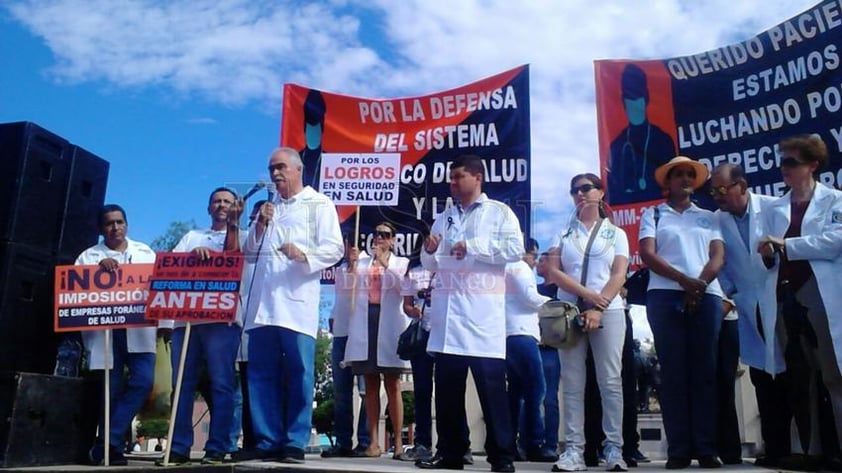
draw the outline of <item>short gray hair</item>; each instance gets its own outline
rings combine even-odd
[[[276,154],[281,153],[285,154],[290,157],[293,162],[298,168],[299,170],[303,170],[304,167],[303,162],[298,151],[290,147],[282,146],[274,149],[270,154],[270,158]]]

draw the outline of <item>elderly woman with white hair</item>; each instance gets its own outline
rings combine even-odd
[[[641,258],[651,271],[647,294],[647,314],[661,366],[660,400],[668,446],[667,469],[685,469],[694,457],[702,468],[717,468],[722,465],[717,458],[716,392],[716,377],[718,341],[722,317],[722,292],[716,276],[724,261],[724,246],[717,220],[712,212],[697,207],[691,200],[691,195],[707,181],[709,173],[704,165],[687,157],[677,156],[655,170],[655,179],[664,191],[666,201],[645,211],[641,219],[639,241]]]

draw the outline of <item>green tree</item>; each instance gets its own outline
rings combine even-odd
[[[331,398],[317,404],[317,405],[312,414],[312,424],[317,433],[324,434],[326,435],[332,448],[334,445],[333,433],[334,421],[334,400]]]
[[[141,435],[147,438],[155,438],[159,439],[167,437],[169,425],[169,420],[165,418],[153,418],[151,419],[144,419],[138,424],[137,431],[137,435]]]
[[[318,433],[327,435],[331,447],[334,443],[333,436],[334,417],[333,412],[333,393],[331,359],[331,337],[326,331],[320,330],[317,335],[314,364],[315,378],[315,390],[314,399],[317,405],[313,410],[311,422]]]
[[[151,242],[150,247],[157,251],[171,251],[185,234],[189,231],[198,228],[194,220],[188,221],[174,221],[170,223],[165,233],[157,237]]]
[[[331,357],[331,336],[326,332],[320,330],[317,335],[316,342],[314,362],[315,366],[316,400],[319,401],[319,396],[324,400],[332,398],[332,380]],[[326,387],[330,387],[329,391],[325,392]]]
[[[414,394],[411,390],[409,391],[402,391],[401,395],[403,403],[403,425],[408,426],[415,423],[415,409]]]

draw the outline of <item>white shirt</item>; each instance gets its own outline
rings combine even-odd
[[[540,330],[538,322],[538,309],[551,298],[539,294],[537,290],[537,283],[535,275],[527,263],[522,260],[507,264],[505,277],[506,285],[505,303],[506,321],[506,336],[521,335],[528,335],[533,337],[536,341],[540,341]]]
[[[425,269],[436,272],[432,302],[431,327],[427,351],[450,354],[505,359],[506,349],[505,304],[505,265],[520,259],[524,251],[522,235],[518,219],[509,207],[501,202],[490,199],[483,193],[474,203],[464,210],[457,206],[448,207],[434,222],[430,233],[444,236],[434,254],[421,251],[421,260]],[[466,256],[460,260],[450,256],[452,245],[459,241],[466,241]]]
[[[127,249],[122,252],[110,249],[104,243],[100,243],[87,249],[78,256],[75,262],[76,265],[90,265],[97,264],[104,259],[113,258],[120,264],[145,263],[155,263],[155,253],[150,247],[143,243],[131,240],[127,237]],[[156,353],[156,327],[126,328],[127,348],[129,353]],[[90,369],[105,369],[104,344],[104,330],[82,331],[83,342],[88,354]],[[109,357],[109,368],[113,368],[113,357]]]
[[[254,264],[246,260],[243,265],[243,269],[239,294],[239,301],[236,314],[236,321],[241,327],[245,325],[246,314],[249,306],[255,302],[250,299],[250,295],[254,289],[253,284]],[[237,362],[248,362],[248,334],[244,329],[241,333],[241,341],[237,356]]]
[[[426,290],[431,287],[433,273],[423,268],[423,266],[417,266],[412,268],[403,280],[401,284],[401,296],[411,296],[413,299],[413,304],[417,306],[421,306],[426,303],[424,300],[417,298],[419,291]],[[423,330],[430,331],[430,313],[433,307],[424,307],[421,322]]]
[[[656,253],[675,269],[691,277],[698,277],[709,259],[710,242],[716,240],[723,241],[717,217],[712,212],[700,208],[692,204],[680,214],[666,203],[658,204],[660,215],[656,233],[653,208],[646,209],[641,217],[639,233],[639,240],[646,238],[655,238]],[[652,271],[650,275],[648,290],[661,289],[684,291],[677,282],[660,275]],[[718,280],[714,279],[707,286],[705,293],[723,296]]]
[[[203,247],[209,248],[213,251],[222,252],[224,247],[227,230],[214,230],[210,228],[199,230],[191,230],[185,234],[173,249],[172,252],[190,252],[196,248]],[[240,326],[243,324],[243,313],[239,307],[236,312],[234,323]],[[229,323],[231,322],[203,321],[195,320],[190,323],[194,325],[216,323]],[[241,249],[245,241],[246,235],[241,231],[238,233]],[[186,326],[186,321],[174,321],[173,326],[177,328]]]
[[[763,220],[769,206],[776,198],[748,192],[749,200],[744,216],[736,217],[727,211],[717,210],[715,214],[719,219],[721,232],[725,243],[724,263],[717,277],[725,296],[733,298],[739,315],[739,344],[741,361],[754,368],[763,370],[773,375],[785,371],[785,362],[783,356],[783,347],[775,329],[777,324],[776,276],[773,281],[767,281],[768,271],[756,249],[761,238],[768,233],[764,227]],[[747,245],[739,226],[743,223],[747,224]],[[758,327],[758,312],[763,333],[763,338]],[[771,287],[767,290],[766,285],[771,282]]]
[[[333,321],[332,330],[333,337],[347,337],[348,333],[349,321],[352,309],[351,304],[354,277],[353,273],[348,271],[348,263],[346,262],[336,268],[334,280],[334,304],[330,316]]]
[[[625,231],[605,219],[602,224],[590,248],[587,276],[584,286],[595,291],[600,292],[609,281],[615,257],[620,256],[629,257],[629,248],[628,239]],[[570,227],[563,230],[554,236],[548,247],[560,248],[560,261],[563,271],[578,282],[581,282],[581,278],[584,260],[584,252],[595,225],[590,230],[577,218],[572,218]],[[559,288],[557,295],[558,300],[574,303],[578,300],[576,295]],[[618,293],[612,300],[607,309],[624,309],[625,305]]]
[[[257,239],[254,223],[246,241],[245,250],[248,259],[255,262],[254,289],[245,328],[249,330],[263,325],[283,327],[316,338],[318,327],[321,270],[332,266],[341,259],[344,249],[336,207],[326,196],[307,186],[301,191],[287,200],[277,194],[273,202],[275,207],[272,220],[263,233],[262,242]],[[289,260],[279,249],[283,243],[294,243],[306,256],[306,262]]]

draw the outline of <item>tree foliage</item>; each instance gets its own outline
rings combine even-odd
[[[169,425],[169,420],[165,418],[154,418],[152,419],[145,419],[138,424],[137,431],[137,435],[141,435],[147,438],[157,438],[159,439],[167,437]]]
[[[188,221],[174,221],[170,223],[165,233],[157,237],[150,243],[150,247],[156,251],[171,251],[185,234],[189,231],[198,227],[193,219]]]
[[[313,410],[311,422],[318,433],[325,434],[333,446],[334,408],[331,358],[331,336],[326,332],[321,330],[317,333],[315,355],[315,396],[316,406]]]
[[[327,437],[332,447],[334,444],[333,434],[334,424],[334,399],[328,399],[328,400],[318,403],[312,414],[312,424],[318,434],[325,434]]]

